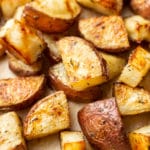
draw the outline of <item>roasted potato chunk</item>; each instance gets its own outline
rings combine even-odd
[[[22,126],[19,118],[16,112],[10,112],[2,114],[0,116],[0,137],[1,135],[0,142],[0,149],[3,150],[27,150],[26,144],[22,133]]]
[[[100,17],[94,17],[85,19],[81,19],[79,22],[79,29],[81,33],[84,37],[86,39],[93,43],[95,46],[108,52],[118,52],[127,50],[127,49],[129,46],[129,44],[127,32],[123,21],[121,17],[119,16],[102,16]]]
[[[142,41],[146,41],[150,42],[150,21],[145,19],[140,16],[132,16],[125,19],[125,24],[129,37],[132,41],[134,41],[138,43],[141,43]]]
[[[116,99],[121,115],[133,115],[141,113],[150,111],[150,93],[147,91],[141,88],[133,88],[128,86],[124,84],[118,83],[117,82],[114,86],[114,92]]]
[[[95,148],[103,150],[118,150],[118,148],[122,150],[130,150],[130,148],[127,137],[126,136],[123,128],[123,124],[118,110],[116,102],[114,98],[109,98],[111,99],[102,100],[91,103],[82,108],[78,113],[78,117],[79,123],[83,132],[87,138],[88,140]]]
[[[87,102],[99,99],[101,96],[102,95],[100,87],[98,86],[91,87],[86,89],[82,91],[77,91],[73,89],[72,88],[69,84],[68,77],[66,73],[66,71],[64,67],[63,63],[60,63],[55,65],[51,67],[50,67],[49,71],[50,85],[54,87],[56,90],[60,90],[64,91],[64,92],[70,100],[73,100],[79,102],[77,101],[82,102]]]
[[[2,13],[5,19],[7,19],[11,18],[14,14],[16,10],[18,7],[23,5],[27,3],[33,1],[31,0],[1,0],[1,7]]]
[[[134,11],[136,13],[146,18],[150,19],[150,1],[148,0],[131,0],[131,4],[130,2],[131,7]]]
[[[0,39],[0,57],[4,55],[6,48],[4,43],[2,39]]]
[[[1,36],[2,40],[6,43],[8,51],[12,54],[19,59],[20,59],[26,63],[27,64],[32,64],[37,61],[38,57],[39,58],[45,47],[45,44],[43,40],[38,34],[36,30],[17,20],[13,19],[12,19],[7,22],[5,27],[3,28],[1,32]]]
[[[66,97],[63,91],[58,91],[44,98],[36,103],[31,109],[27,115],[24,121],[24,134],[27,140],[29,140],[46,136],[50,134],[56,133],[59,132],[59,131],[70,127],[70,123],[68,105]]]
[[[149,150],[150,146],[150,131],[149,133],[150,129],[150,125],[146,126],[145,126],[134,131],[129,134],[130,143],[131,143],[132,150]]]
[[[36,75],[40,74],[42,68],[43,60],[41,59],[31,65],[28,65],[26,64],[22,61],[13,56],[14,55],[8,54],[9,56],[8,62],[9,66],[10,69],[16,74],[20,76],[29,76]]]
[[[1,79],[0,82],[0,109],[4,110],[13,109],[22,109],[30,105],[36,100],[40,97],[43,91],[45,80],[45,78],[42,74],[41,76],[29,77],[22,77],[5,79]]]
[[[124,68],[119,78],[119,82],[120,81],[132,87],[136,87],[147,73],[149,71],[150,67],[150,53],[144,49],[140,46],[139,46],[130,54],[129,59],[127,64]]]
[[[84,6],[92,9],[100,13],[107,15],[115,15],[120,14],[121,10],[122,10],[123,2],[122,0],[106,0],[108,1],[104,0],[77,0],[80,4]]]
[[[79,5],[77,4],[76,0],[44,0],[44,3],[43,0],[36,0],[26,5],[26,6],[24,10],[24,17],[28,24],[35,28],[48,33],[53,33],[62,32],[68,29],[72,24],[75,19],[80,13],[81,9]]]
[[[82,132],[76,131],[63,131],[60,133],[61,143],[61,149],[64,150],[85,150],[85,143]]]
[[[104,60],[97,52],[95,48],[91,44],[84,40],[78,37],[72,37],[74,36],[70,37],[65,37],[61,39],[57,42],[58,49],[62,58],[63,63],[68,77],[69,83],[70,86],[74,89],[78,91],[81,91],[89,87],[91,87],[97,85],[106,81],[107,79],[107,71],[106,64]]]

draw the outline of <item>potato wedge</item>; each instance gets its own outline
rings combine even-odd
[[[150,19],[150,1],[148,0],[131,0],[130,4],[132,9],[134,10],[134,12],[148,19]]]
[[[69,85],[74,89],[78,91],[81,91],[89,87],[95,86],[104,82],[107,80],[107,71],[106,64],[103,58],[99,55],[94,47],[89,43],[83,39],[74,36],[70,37],[72,36],[68,37],[65,37],[61,39],[57,42],[58,49],[62,58],[63,63],[69,80]]]
[[[28,65],[26,64],[22,61],[18,59],[12,55],[7,53],[9,56],[8,62],[9,66],[10,69],[16,74],[20,76],[31,76],[40,74],[41,72],[43,61],[42,59],[39,60],[31,65]]]
[[[38,57],[39,58],[45,47],[45,44],[43,40],[38,34],[36,30],[17,20],[13,19],[11,19],[6,23],[6,27],[3,28],[1,32],[1,37],[6,44],[7,46],[8,51],[16,57],[20,59],[26,63],[27,64],[32,64],[37,61]]]
[[[144,49],[140,46],[139,45],[136,49],[135,48],[131,54],[130,53],[129,59],[127,64],[124,68],[119,78],[119,82],[120,81],[132,87],[136,87],[147,73],[149,71],[150,67],[150,53]]]
[[[4,18],[7,19],[11,18],[14,14],[16,10],[18,7],[23,5],[27,3],[33,1],[31,0],[1,0],[1,10]]]
[[[140,16],[136,15],[137,16],[132,16],[125,19],[125,26],[127,30],[129,38],[133,41],[138,42],[136,43],[141,43],[142,41],[146,41],[150,42],[150,21],[145,19]]]
[[[100,13],[107,15],[116,15],[120,14],[121,10],[122,10],[123,2],[122,0],[106,0],[108,1],[104,0],[77,0],[80,4],[84,6],[92,9]]]
[[[141,113],[150,111],[150,93],[147,91],[141,88],[133,88],[128,86],[124,84],[118,83],[117,82],[114,86],[114,92],[116,99],[121,115],[133,115]]]
[[[68,105],[66,97],[63,91],[58,91],[44,98],[36,103],[31,109],[27,115],[24,121],[24,134],[27,140],[29,140],[46,136],[50,134],[56,133],[62,130],[70,127],[69,114]]]
[[[6,48],[2,39],[0,39],[0,57],[4,55]]]
[[[18,116],[16,112],[10,112],[2,114],[0,116],[0,137],[1,135],[0,142],[0,149],[3,150],[27,150],[26,144],[22,133],[22,125]]]
[[[60,90],[64,91],[64,92],[69,99],[77,102],[87,102],[99,99],[102,95],[100,87],[96,86],[88,88],[82,91],[77,91],[71,88],[69,84],[68,77],[65,70],[63,63],[58,63],[60,64],[57,64],[49,68],[49,73],[50,85],[54,87],[56,90]]]
[[[112,53],[128,50],[129,46],[129,44],[127,32],[123,21],[121,17],[119,16],[102,16],[100,17],[95,17],[83,19],[82,18],[79,22],[79,29],[84,38],[91,42],[97,47],[104,50],[105,51],[110,52],[114,52]]]
[[[145,126],[134,131],[129,134],[130,143],[131,143],[132,150],[149,150],[150,146],[150,125],[146,126]]]
[[[87,138],[88,140],[95,148],[103,150],[118,150],[118,148],[121,150],[130,150],[130,146],[129,145],[128,140],[125,134],[122,121],[118,110],[116,102],[114,98],[109,98],[111,99],[107,99],[94,102],[87,105],[81,109],[78,113],[78,117],[79,123],[84,134]]]
[[[60,133],[61,143],[61,150],[83,150],[87,149],[85,147],[85,143],[82,132],[78,131],[63,131]]]
[[[25,108],[30,105],[36,100],[40,97],[43,92],[44,85],[45,81],[45,78],[42,74],[41,76],[27,77],[22,77],[5,79],[1,79],[0,82],[0,109],[3,110],[21,109]]]
[[[47,33],[53,33],[62,32],[68,29],[72,24],[77,16],[80,14],[81,10],[80,6],[77,4],[76,0],[44,0],[44,3],[43,0],[36,0],[26,5],[26,6],[24,10],[24,17],[28,24],[35,28]]]

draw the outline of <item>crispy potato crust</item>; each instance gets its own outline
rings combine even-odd
[[[97,149],[106,150],[110,150],[115,149],[113,150],[118,150],[118,148],[122,150],[130,150],[130,146],[129,145],[128,140],[125,134],[122,121],[118,110],[117,105],[114,98],[110,98],[110,99],[103,100],[94,102],[87,105],[78,112],[78,119],[82,130],[85,135],[90,143],[96,147]]]

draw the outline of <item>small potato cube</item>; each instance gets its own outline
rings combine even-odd
[[[132,148],[132,150],[149,150],[150,146],[150,125],[146,126],[145,126],[134,131],[129,134],[130,143]]]
[[[104,59],[100,56],[92,45],[86,41],[78,37],[72,37],[74,36],[70,37],[66,37],[59,40],[57,44],[59,52],[62,57],[63,62],[66,72],[68,76],[69,83],[72,88],[78,91],[81,91],[89,87],[97,85],[106,81],[107,79],[107,72],[106,65]]]
[[[27,150],[26,144],[22,133],[22,126],[19,118],[16,112],[7,112],[9,113],[4,113],[0,115],[0,138],[1,136],[0,141],[0,149],[3,150]]]
[[[80,4],[84,6],[92,9],[100,13],[107,15],[112,15],[119,14],[121,12],[123,4],[123,0],[106,0],[108,1],[104,0],[77,0]]]
[[[149,112],[150,110],[150,93],[147,91],[141,88],[133,88],[128,86],[124,84],[118,83],[117,82],[114,86],[114,92],[116,99],[121,115],[133,115],[145,112]]]
[[[82,132],[76,131],[77,132],[73,131],[64,131],[60,133],[61,143],[61,149],[64,150],[85,150],[85,143]]]
[[[119,16],[104,16],[100,17],[96,17],[84,19],[81,19],[79,22],[79,29],[84,38],[90,41],[91,42],[97,47],[104,50],[104,51],[113,52],[118,52],[127,50],[127,49],[129,46],[129,44],[127,32],[123,21],[121,17]]]
[[[150,21],[145,19],[140,16],[132,16],[130,17],[125,19],[125,24],[129,37],[132,41],[134,41],[138,43],[141,43],[142,41],[146,41],[150,42]]]
[[[31,109],[27,115],[24,121],[24,134],[27,140],[35,139],[36,138],[40,138],[51,134],[56,133],[62,130],[70,127],[70,123],[68,105],[67,100],[65,95],[64,92],[60,91],[58,91],[44,98],[36,103]]]
[[[120,81],[132,87],[136,87],[141,81],[145,75],[146,75],[150,68],[150,53],[141,47],[139,46],[130,54],[129,59],[127,64],[124,68],[119,78],[119,82]]]

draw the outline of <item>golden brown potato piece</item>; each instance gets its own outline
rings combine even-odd
[[[14,14],[16,10],[18,7],[23,5],[27,3],[33,1],[31,0],[1,0],[1,7],[2,13],[5,19],[7,19],[11,18]]]
[[[74,89],[78,91],[81,91],[89,87],[95,86],[102,83],[106,81],[108,76],[107,75],[107,71],[106,64],[103,58],[98,53],[94,47],[88,42],[78,37],[70,36],[71,37],[67,36],[69,37],[65,37],[59,40],[57,44],[59,52],[62,57],[63,63],[68,77],[69,83],[70,86]]]
[[[4,43],[2,39],[0,37],[0,57],[4,55],[6,48]]]
[[[82,108],[78,113],[78,119],[82,130],[84,134],[87,138],[90,143],[96,148],[102,150],[118,150],[118,148],[121,150],[130,150],[130,146],[129,145],[128,140],[125,134],[122,121],[118,110],[116,102],[114,98],[109,98],[111,99],[108,99],[97,101],[93,103],[91,103]]]
[[[141,81],[143,78],[148,72],[150,68],[150,53],[146,50],[144,49],[140,46],[139,46],[130,54],[129,59],[127,64],[124,68],[119,78],[119,82],[120,81],[132,87],[136,87]]]
[[[0,142],[0,149],[3,150],[27,150],[27,149],[24,138],[22,132],[22,125],[20,120],[16,112],[7,112],[9,113],[4,113],[0,115],[0,137],[1,135]]]
[[[4,110],[13,109],[21,109],[25,108],[30,105],[36,100],[40,97],[43,92],[44,85],[45,81],[45,78],[42,74],[41,76],[27,77],[22,77],[5,79],[1,79],[0,82],[0,109]]]
[[[117,82],[114,86],[114,92],[116,99],[121,115],[133,115],[145,112],[149,112],[150,110],[150,93],[147,91],[141,88],[133,88],[124,84],[118,83]]]
[[[19,59],[20,59],[26,63],[27,64],[32,64],[37,61],[38,57],[39,58],[45,47],[45,44],[43,40],[38,34],[36,30],[17,20],[13,19],[12,19],[8,21],[7,22],[2,29],[0,35],[4,42],[6,43],[8,51],[12,54]]]
[[[150,146],[150,125],[146,126],[145,126],[136,130],[131,132],[129,135],[130,142],[131,144],[132,150],[149,150]]]
[[[46,136],[50,134],[56,133],[60,131],[70,127],[70,123],[68,105],[67,100],[65,95],[64,92],[60,91],[58,91],[44,98],[36,103],[31,109],[27,115],[24,121],[24,134],[26,138],[27,139],[29,140]]]
[[[141,43],[142,41],[146,41],[150,42],[150,21],[145,19],[140,16],[135,15],[137,16],[132,16],[125,19],[125,24],[128,34],[129,38],[133,41],[138,42],[136,43]]]
[[[29,76],[36,75],[40,74],[42,68],[43,60],[41,59],[31,65],[28,65],[26,64],[22,61],[13,56],[14,55],[8,54],[9,56],[8,62],[9,66],[10,69],[16,74],[20,76]]]
[[[71,88],[69,84],[68,77],[65,70],[63,63],[60,63],[55,65],[51,67],[50,67],[49,71],[50,85],[54,87],[57,90],[63,90],[64,92],[70,100],[72,100],[82,102],[87,102],[99,99],[101,96],[102,95],[100,87],[96,86],[88,88],[82,91],[77,91]]]
[[[75,19],[80,13],[81,9],[79,5],[77,4],[76,0],[44,0],[44,3],[43,0],[36,0],[26,5],[26,6],[24,10],[24,17],[28,24],[35,28],[48,33],[53,33],[62,32],[66,30],[71,26]]]
[[[150,19],[150,0],[131,0],[131,6],[135,13],[136,13],[146,18]]]
[[[120,14],[121,10],[122,10],[123,2],[122,0],[77,0],[80,4],[84,6],[92,9],[100,13],[107,15],[116,15]]]
[[[84,37],[86,39],[93,43],[95,46],[105,51],[112,52],[119,52],[127,50],[127,49],[129,46],[129,44],[127,32],[123,21],[121,17],[119,16],[104,16],[100,17],[94,17],[85,19],[81,19],[79,22],[79,29],[81,33]]]
[[[78,131],[63,131],[60,133],[61,143],[61,150],[83,150],[87,149],[85,147],[85,143],[82,132]]]

